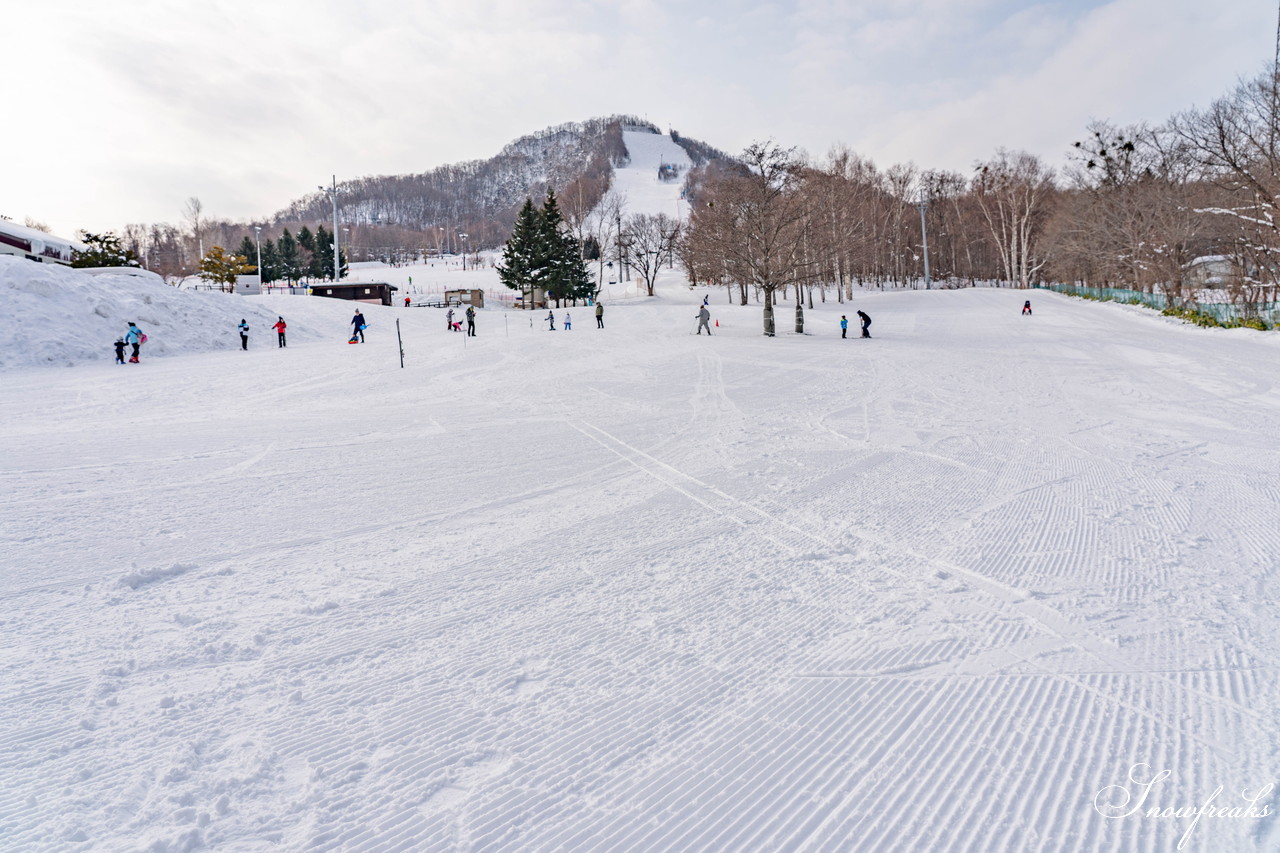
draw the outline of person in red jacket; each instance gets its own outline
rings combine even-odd
[[[278,348],[282,348],[286,347],[286,330],[287,326],[282,317],[278,317],[278,322],[271,327],[276,330],[278,334]]]

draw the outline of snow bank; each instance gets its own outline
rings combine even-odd
[[[148,337],[143,356],[152,358],[240,347],[236,324],[247,318],[251,331],[251,343],[275,341],[270,329],[279,315],[286,317],[290,343],[340,336],[351,313],[351,303],[314,297],[277,295],[264,297],[247,297],[218,292],[178,290],[155,278],[140,278],[134,275],[89,275],[78,270],[11,257],[0,257],[0,301],[9,311],[8,321],[0,329],[0,370],[106,361],[114,358],[113,342],[126,332],[128,322],[135,321]]]

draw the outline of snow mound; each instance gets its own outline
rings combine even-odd
[[[186,291],[165,285],[159,277],[102,274],[92,275],[63,266],[33,263],[22,258],[0,256],[0,301],[11,314],[0,332],[0,371],[32,367],[114,361],[114,341],[125,334],[129,321],[136,322],[149,339],[143,349],[144,359],[240,347],[236,326],[242,318],[248,320],[252,341],[275,343],[270,328],[282,314],[289,325],[289,340],[302,342],[341,334],[352,310],[346,301],[296,296],[249,297],[213,291]]]

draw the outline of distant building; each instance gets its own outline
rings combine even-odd
[[[6,220],[0,220],[0,254],[18,255],[35,262],[50,263],[71,264],[73,251],[87,248],[77,241],[58,237],[38,230],[21,226]]]
[[[1234,258],[1222,255],[1199,256],[1184,266],[1185,284],[1193,288],[1212,289],[1223,288],[1240,279],[1242,271]]]
[[[444,299],[446,306],[458,306],[469,305],[479,308],[484,308],[484,292],[480,289],[445,290]]]
[[[312,295],[390,306],[392,302],[392,293],[399,288],[385,282],[355,282],[353,283],[323,283],[311,285]]]

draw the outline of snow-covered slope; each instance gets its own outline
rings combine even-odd
[[[241,348],[236,325],[245,318],[251,329],[251,346],[276,345],[271,327],[280,315],[286,319],[290,344],[341,336],[352,314],[351,303],[312,297],[279,295],[249,298],[213,291],[182,290],[164,284],[158,277],[92,275],[54,264],[35,264],[20,258],[0,256],[0,300],[11,319],[0,327],[0,371],[30,366],[67,365],[114,361],[113,342],[127,331],[127,322],[134,321],[149,337],[142,356],[152,358]],[[381,306],[371,306],[373,315]]]
[[[693,164],[684,149],[667,135],[633,131],[624,131],[622,136],[631,160],[625,167],[615,168],[613,189],[625,199],[625,215],[662,213],[673,218],[682,219],[687,217],[687,206],[680,198],[684,177]],[[659,168],[665,165],[676,168],[679,177],[670,181],[659,180]]]
[[[29,367],[23,341],[4,337],[0,406],[0,849],[30,851],[500,850],[1173,851],[1192,819],[1102,815],[1132,782],[1168,770],[1145,804],[1163,807],[1234,806],[1275,778],[1280,746],[1277,605],[1280,438],[1280,349],[1266,333],[1181,327],[1142,311],[1032,293],[1035,317],[1019,316],[1025,292],[984,290],[863,294],[807,313],[809,336],[760,337],[760,311],[711,295],[715,337],[691,334],[702,295],[672,280],[643,305],[606,305],[603,331],[579,308],[572,331],[547,332],[537,316],[485,310],[476,338],[448,333],[435,309],[378,309],[367,345],[346,346],[341,328],[283,350],[207,351],[230,314],[148,292],[86,292],[49,279],[39,318],[78,317],[99,298],[109,316],[67,327],[113,337],[118,317],[149,322],[160,340],[198,315],[219,328],[181,352],[117,368],[106,350],[72,370]],[[1280,850],[1278,822],[1227,816],[1201,820],[1183,850]],[[874,318],[872,340],[840,339],[837,319],[861,307]],[[401,370],[392,319],[401,319],[407,365]]]

